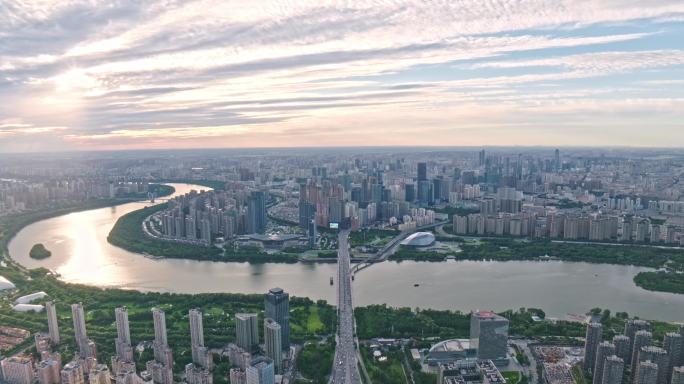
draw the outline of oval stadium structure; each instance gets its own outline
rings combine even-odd
[[[402,241],[401,244],[402,245],[413,247],[424,247],[431,246],[435,241],[435,237],[433,233],[427,232],[417,232],[412,234]]]

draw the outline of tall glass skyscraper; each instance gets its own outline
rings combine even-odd
[[[272,288],[265,296],[265,313],[264,317],[272,319],[281,326],[282,344],[282,350],[289,350],[290,345],[289,308],[289,294],[285,292],[280,288]]]

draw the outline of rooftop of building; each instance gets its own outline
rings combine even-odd
[[[410,246],[429,246],[435,242],[435,237],[433,233],[427,232],[417,232],[410,235],[405,239],[401,243],[401,245]]]
[[[470,348],[470,340],[466,339],[452,339],[448,340],[442,341],[434,345],[430,348],[430,352],[457,352],[464,351]]]
[[[491,311],[482,311],[478,310],[474,312],[473,311],[472,316],[473,316],[483,320],[507,320],[506,318],[499,315]]]

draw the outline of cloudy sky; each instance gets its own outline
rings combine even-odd
[[[454,0],[418,1],[384,0],[344,1],[107,1],[1,0],[0,5],[0,152],[67,150],[158,148],[396,145],[575,145],[684,146],[684,0]]]

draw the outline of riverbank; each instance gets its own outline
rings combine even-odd
[[[240,248],[228,243],[222,248],[183,243],[155,238],[145,234],[142,227],[146,218],[155,213],[166,209],[167,204],[160,204],[155,206],[145,208],[127,213],[118,219],[108,236],[107,241],[111,244],[131,252],[140,253],[160,258],[181,259],[222,262],[278,263],[295,263],[299,261],[299,254],[280,252],[272,254],[264,252],[254,247],[244,247]]]
[[[681,294],[684,294],[684,273],[679,273],[659,271],[657,272],[641,272],[634,277],[635,284],[645,289],[653,291],[665,292]]]
[[[8,244],[11,239],[23,228],[35,222],[52,218],[72,213],[119,205],[137,201],[146,200],[147,194],[134,197],[98,199],[89,200],[69,205],[28,212],[10,216],[0,217],[0,259],[9,258]],[[158,186],[154,190],[161,194],[156,197],[163,197],[171,195],[175,192],[175,188],[168,185],[152,184],[151,187]]]
[[[669,284],[658,284],[653,281],[653,275],[647,274],[633,280],[639,286],[648,290],[683,294],[684,275],[673,271],[684,271],[684,251],[680,249],[675,249],[633,246],[614,246],[608,245],[543,241],[523,241],[511,239],[480,239],[482,240],[459,243],[460,251],[445,252],[429,251],[414,248],[402,247],[389,257],[390,260],[400,261],[404,260],[438,262],[451,258],[458,260],[490,261],[560,260],[570,262],[585,262],[599,264],[627,265],[657,269],[666,268],[671,273],[659,273],[659,277],[667,277]]]
[[[62,341],[58,350],[66,362],[73,356],[74,337],[69,304],[82,302],[88,314],[87,324],[89,336],[97,343],[99,361],[109,361],[115,350],[113,341],[116,337],[116,329],[113,325],[115,307],[124,306],[128,308],[130,328],[134,346],[141,341],[148,341],[154,338],[151,309],[155,307],[163,309],[166,313],[169,344],[174,352],[174,372],[180,374],[191,358],[189,339],[190,332],[187,317],[188,309],[201,308],[204,315],[204,332],[208,348],[222,348],[228,343],[235,341],[235,313],[259,313],[261,324],[264,303],[263,294],[235,294],[225,293],[203,294],[175,294],[109,289],[66,283],[53,276],[44,269],[35,269],[25,273],[13,267],[1,267],[0,272],[16,285],[17,291],[11,294],[8,302],[0,304],[0,321],[4,325],[26,329],[33,333],[47,330],[47,325],[44,313],[16,312],[11,309],[10,300],[23,294],[41,291],[49,292],[48,298],[57,302],[59,327]],[[315,302],[307,298],[290,297],[291,336],[294,343],[302,343],[322,335],[333,334],[336,316],[334,307],[321,300]],[[221,376],[227,372],[229,367],[224,359],[216,358],[217,365],[215,382],[225,382]],[[151,359],[150,352],[147,348],[137,360],[139,371],[144,370],[144,362]],[[17,350],[32,345],[31,337],[25,344],[18,346]]]

